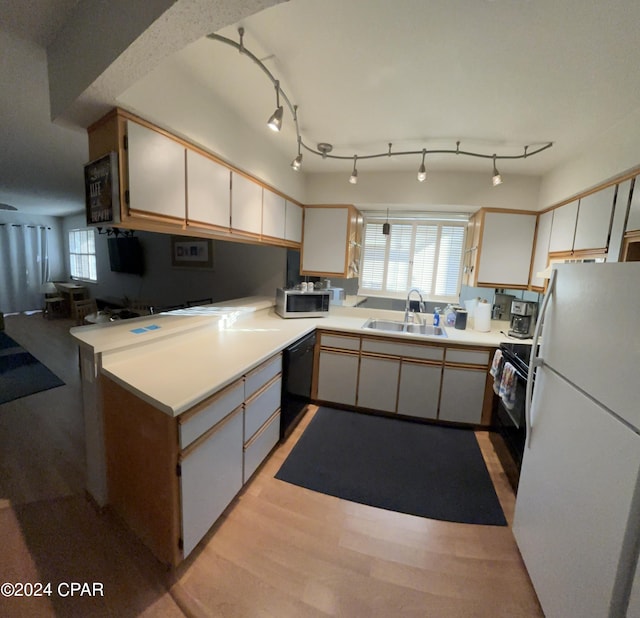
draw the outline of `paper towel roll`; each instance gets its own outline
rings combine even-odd
[[[490,331],[491,321],[491,304],[487,302],[479,302],[475,308],[474,317],[474,330],[482,332],[486,332]]]

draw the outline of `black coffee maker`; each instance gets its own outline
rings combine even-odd
[[[509,335],[521,339],[525,339],[532,338],[534,332],[537,314],[538,303],[530,301],[514,300],[511,304],[511,315]]]

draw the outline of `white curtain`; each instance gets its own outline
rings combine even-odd
[[[0,311],[7,313],[42,309],[43,303],[42,284],[48,280],[49,272],[48,245],[47,241],[48,229],[42,226],[10,224],[0,224]]]

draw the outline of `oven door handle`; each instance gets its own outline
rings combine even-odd
[[[535,328],[534,332],[526,386],[525,409],[526,441],[527,449],[531,446],[532,425],[531,410],[535,369],[543,363],[543,359],[537,355],[538,346],[544,320],[550,299],[554,291],[557,271],[553,268],[549,283]]]

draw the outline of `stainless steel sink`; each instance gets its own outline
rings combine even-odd
[[[432,336],[447,337],[446,331],[443,327],[437,326],[413,323],[406,324],[400,321],[384,320],[370,318],[362,327],[366,329],[379,330],[390,332],[403,332],[428,336]]]

